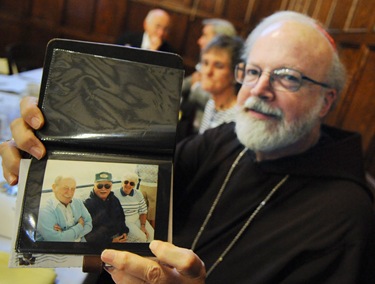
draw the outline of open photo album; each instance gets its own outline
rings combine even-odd
[[[30,158],[22,173],[18,199],[19,223],[15,231],[13,266],[32,265],[49,267],[70,266],[63,258],[87,255],[100,255],[101,251],[107,248],[131,251],[144,256],[152,256],[148,246],[153,239],[171,241],[171,209],[173,162],[182,81],[184,73],[181,57],[175,54],[151,51],[114,45],[61,39],[53,39],[47,46],[38,105],[45,117],[45,124],[36,134],[46,147],[48,154],[41,160]],[[38,263],[38,259],[56,258],[53,262]]]

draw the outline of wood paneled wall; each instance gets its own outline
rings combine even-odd
[[[157,7],[163,8],[171,14],[173,23],[169,36],[169,40],[177,52],[183,57],[187,74],[191,73],[199,57],[199,49],[196,42],[201,32],[202,19],[216,17],[228,19],[233,23],[241,36],[246,37],[259,20],[277,10],[293,10],[305,13],[321,21],[329,30],[335,39],[340,53],[348,69],[349,82],[335,111],[330,114],[325,122],[348,130],[359,131],[362,135],[367,170],[375,176],[375,55],[375,0],[161,0],[157,1],[143,0],[83,0],[0,0],[0,56],[4,56],[5,45],[15,42],[31,42],[40,44],[43,50],[49,39],[57,37],[112,43],[125,30],[141,31],[143,20],[149,9]]]

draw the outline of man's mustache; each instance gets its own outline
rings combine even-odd
[[[249,97],[245,102],[243,108],[244,111],[250,110],[269,116],[274,118],[281,121],[284,115],[281,109],[272,107],[266,103],[266,102],[255,97]]]

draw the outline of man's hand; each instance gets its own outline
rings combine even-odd
[[[127,235],[125,233],[117,237],[112,239],[112,243],[125,243],[127,239]]]
[[[0,155],[2,158],[3,175],[6,180],[10,185],[14,185],[18,183],[18,176],[21,157],[21,155],[19,151],[16,146],[15,141],[11,140],[7,141],[0,144]]]
[[[44,123],[44,119],[40,110],[37,106],[37,98],[33,97],[26,97],[21,100],[20,106],[21,114],[21,118],[15,119],[11,124],[11,129],[13,140],[0,144],[0,153],[2,160],[3,173],[4,177],[10,185],[14,185],[18,183],[19,168],[21,155],[19,150],[23,150],[38,159],[40,159],[45,155],[46,151],[44,146],[40,140],[34,135],[34,130],[40,129]]]
[[[194,284],[200,284],[205,283],[206,272],[204,264],[196,254],[192,250],[177,247],[170,243],[159,241],[151,241],[150,248],[157,258],[157,261],[124,251],[106,250],[102,252],[101,258],[103,262],[110,266],[106,270],[111,274],[113,279],[117,284],[128,283],[171,283]]]
[[[82,225],[83,228],[85,223],[83,217],[81,217],[78,219],[78,223]]]
[[[141,231],[145,233],[147,240],[149,238],[149,234],[146,228],[145,229],[145,225],[141,225],[140,230],[141,228]]]
[[[57,224],[55,224],[53,229],[56,231],[61,232],[62,232],[62,228]]]
[[[150,49],[153,50],[158,50],[162,43],[163,39],[158,36],[152,36],[148,37],[150,38]]]

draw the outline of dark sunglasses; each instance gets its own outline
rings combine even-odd
[[[105,189],[109,189],[113,186],[110,184],[98,184],[96,185],[98,189],[102,189],[104,185]]]
[[[135,186],[135,183],[134,182],[130,182],[127,180],[125,180],[124,183],[126,185],[130,183],[130,186]]]

